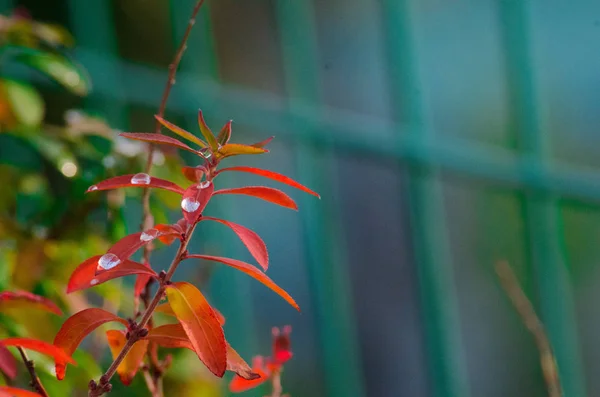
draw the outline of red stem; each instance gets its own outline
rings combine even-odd
[[[149,283],[146,287],[145,292],[146,296],[144,300],[146,309],[138,325],[138,330],[144,329],[147,324],[151,324],[153,312],[164,294],[165,286],[170,280],[178,265],[181,261],[195,226],[191,226],[186,234],[186,238],[182,243],[165,276],[161,281],[158,290],[152,300],[148,304],[147,300],[150,292]],[[194,7],[184,35],[177,50],[173,61],[169,66],[169,71],[163,94],[158,111],[158,116],[163,117],[171,90],[175,82],[176,73],[186,48],[186,44],[196,20],[197,15],[205,0],[198,0]],[[88,396],[99,396],[111,390],[110,380],[125,357],[133,345],[140,337],[139,332],[133,332],[124,347],[98,383],[90,381]],[[140,229],[145,230],[153,226],[153,221],[150,209],[150,188],[145,188],[142,197],[143,214]],[[150,144],[148,150],[148,155],[144,171],[148,174],[152,169],[154,146]],[[150,244],[145,244],[143,251],[143,260],[148,264],[152,248]],[[154,133],[160,133],[161,125],[157,120]],[[161,387],[160,379],[155,379],[155,387]]]

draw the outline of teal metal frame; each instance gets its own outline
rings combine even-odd
[[[515,151],[452,138],[431,138],[419,93],[417,55],[413,47],[410,0],[383,0],[382,5],[393,97],[402,103],[401,111],[406,124],[376,124],[356,123],[344,112],[330,110],[323,115],[319,79],[316,33],[312,1],[275,1],[284,60],[288,107],[283,111],[275,105],[282,99],[219,84],[208,10],[203,10],[192,40],[196,42],[184,59],[168,108],[183,114],[194,114],[200,104],[219,119],[242,118],[245,124],[294,143],[298,172],[303,182],[318,189],[325,198],[322,203],[304,202],[303,223],[310,278],[318,304],[315,308],[328,396],[366,396],[352,307],[348,301],[350,285],[339,239],[341,226],[335,206],[326,200],[331,189],[317,163],[306,162],[301,159],[326,157],[333,149],[393,159],[408,164],[410,204],[430,370],[434,395],[441,397],[468,397],[470,392],[460,339],[459,319],[446,231],[440,220],[445,219],[439,177],[440,171],[471,177],[483,183],[521,189],[526,193],[523,204],[539,296],[539,306],[555,349],[565,397],[584,397],[586,393],[569,276],[560,246],[562,238],[557,209],[557,197],[572,197],[600,201],[600,180],[597,173],[547,161],[545,141],[536,107],[535,78],[529,55],[528,3],[521,1],[500,1],[499,8],[507,58],[508,81],[512,88],[513,113],[522,145]],[[118,57],[109,0],[68,0],[72,26],[80,47],[76,56],[89,70],[95,89],[87,104],[94,109],[101,109],[113,125],[128,126],[128,104],[156,107],[167,72],[125,62]],[[179,40],[194,0],[180,0],[171,7],[175,39]],[[13,1],[0,0],[1,10],[9,10]],[[256,338],[250,331],[246,338]]]

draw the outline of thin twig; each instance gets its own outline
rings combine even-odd
[[[177,50],[173,61],[168,68],[169,72],[165,87],[158,111],[157,115],[162,118],[165,112],[167,103],[172,87],[175,83],[176,74],[183,55],[187,47],[187,41],[195,23],[197,15],[205,0],[198,0],[193,10],[183,37]],[[143,213],[141,228],[144,230],[152,226],[153,221],[150,209],[150,188],[145,188],[142,195]],[[149,174],[152,167],[154,151],[154,145],[150,144],[145,169],[145,173]],[[144,261],[148,263],[151,250],[151,244],[144,245],[143,257]],[[161,133],[161,126],[160,122],[156,121],[154,133]]]
[[[142,330],[148,325],[152,329],[152,316],[156,307],[164,295],[166,285],[170,282],[171,277],[184,256],[188,242],[194,230],[194,225],[186,232],[186,239],[182,241],[178,251],[165,276],[161,279],[159,287],[153,299],[149,302],[150,290],[150,282],[145,286],[143,300],[145,307],[145,311],[137,327],[137,332],[132,332],[125,345],[106,372],[100,379],[98,383],[92,380],[89,386],[89,396],[99,396],[111,390],[110,380],[118,367],[136,341],[140,339]],[[168,99],[172,88],[175,83],[176,74],[183,55],[186,49],[186,44],[196,20],[199,11],[205,0],[198,0],[192,11],[189,21],[174,58],[168,68],[169,72],[157,115],[162,118],[165,112]],[[143,373],[153,396],[162,396],[162,382],[161,375],[162,371],[155,355],[150,348],[148,354],[151,369]],[[153,219],[150,209],[150,188],[145,188],[142,195],[143,216],[140,228],[146,230],[153,226]],[[152,167],[154,151],[154,147],[151,143],[148,148],[148,154],[144,172],[149,175]],[[143,249],[143,263],[149,263],[150,256],[152,249],[152,244],[146,244]],[[161,124],[156,120],[155,133],[161,133]]]
[[[48,393],[43,386],[35,370],[35,366],[33,361],[29,359],[25,351],[22,347],[18,347],[18,350],[27,369],[31,378],[31,382],[30,384],[33,389],[43,397],[48,397]]]
[[[550,397],[562,397],[562,391],[556,362],[552,347],[544,328],[543,324],[537,315],[532,304],[520,286],[518,280],[510,266],[506,261],[500,261],[496,263],[495,269],[502,286],[522,320],[524,324],[533,336],[539,352],[542,370],[547,389]]]

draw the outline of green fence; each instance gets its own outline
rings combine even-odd
[[[561,245],[564,237],[560,226],[557,199],[564,197],[600,201],[598,174],[547,161],[547,141],[539,123],[535,71],[530,62],[529,1],[498,1],[498,12],[502,29],[512,120],[519,137],[519,149],[514,151],[458,139],[434,137],[423,109],[414,43],[411,2],[407,0],[385,0],[381,2],[384,19],[383,29],[394,102],[404,122],[385,126],[355,124],[335,112],[323,112],[313,2],[283,0],[274,2],[288,95],[285,108],[274,106],[272,99],[219,84],[208,5],[202,11],[169,104],[170,111],[193,115],[201,104],[205,112],[221,120],[233,118],[266,134],[272,134],[293,144],[297,176],[304,183],[320,192],[324,199],[320,203],[307,199],[301,203],[303,236],[322,359],[327,396],[359,397],[367,395],[362,371],[353,309],[348,299],[350,286],[344,259],[339,210],[331,200],[331,185],[317,160],[337,151],[390,159],[409,169],[409,194],[413,244],[417,263],[429,377],[435,397],[472,397],[460,333],[460,325],[447,232],[443,224],[445,210],[441,200],[440,173],[456,174],[489,185],[523,192],[522,209],[525,216],[530,259],[533,265],[539,308],[555,350],[566,397],[587,396],[577,333],[570,279]],[[90,72],[95,89],[87,104],[91,108],[102,111],[114,125],[128,127],[130,105],[156,107],[166,72],[119,59],[110,0],[68,0],[70,23],[80,47],[77,56]],[[171,17],[175,41],[179,40],[189,16],[194,0],[171,1]],[[250,327],[233,338],[249,346],[256,336]],[[2,10],[12,7],[10,1],[2,0]],[[236,304],[243,301],[243,291],[238,291]]]

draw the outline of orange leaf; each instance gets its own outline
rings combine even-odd
[[[47,311],[58,315],[62,315],[62,311],[49,299],[26,291],[15,291],[13,292],[5,291],[0,294],[0,312],[9,309],[15,309],[22,310],[35,309]]]
[[[166,292],[170,305],[187,335],[201,361],[217,376],[223,377],[227,365],[226,354],[226,345],[223,330],[214,311],[200,291],[190,283],[178,282],[167,286]]]
[[[98,265],[98,261],[101,256],[99,255],[88,259],[79,265],[72,273],[67,286],[67,293],[71,293],[77,291],[101,284],[112,279],[135,274],[139,275],[143,275],[149,279],[151,277],[158,278],[157,274],[150,268],[140,263],[128,260],[111,269],[100,273],[96,275],[96,270]]]
[[[6,386],[0,386],[0,397],[40,397],[40,394],[26,390],[14,387]]]
[[[259,374],[254,372],[250,367],[234,349],[227,343],[227,370],[234,372],[239,376],[246,380],[257,380],[263,377]]]
[[[218,173],[226,171],[236,171],[250,173],[261,176],[283,183],[301,190],[315,196],[320,198],[320,195],[297,182],[290,178],[284,175],[274,172],[267,170],[252,167],[240,166],[230,167],[219,170]]]
[[[195,154],[199,154],[198,151],[193,149],[187,145],[182,142],[178,140],[165,135],[152,133],[122,133],[118,135],[131,139],[137,140],[154,144],[162,144],[179,148],[185,150],[189,151]]]
[[[117,368],[117,372],[123,384],[130,385],[138,370],[146,353],[149,341],[147,340],[141,340],[136,342]],[[110,350],[114,359],[118,356],[126,343],[125,331],[121,330],[108,330],[106,334]]]
[[[205,121],[201,110],[199,110],[198,113],[198,122],[200,130],[202,134],[205,138],[207,141],[209,145],[213,150],[217,150],[219,145],[214,135],[210,129],[207,125]]]
[[[196,258],[219,262],[237,269],[256,279],[271,289],[282,297],[291,305],[299,311],[301,310],[292,297],[284,290],[278,286],[267,276],[255,267],[245,262],[229,258],[215,256],[194,254],[186,257],[185,259]]]
[[[178,324],[167,324],[156,327],[150,330],[147,337],[148,340],[161,346],[167,348],[186,348],[193,351],[195,350],[191,342],[181,324],[177,323]]]
[[[65,353],[69,355],[73,354],[83,339],[102,324],[113,321],[119,322],[127,327],[127,321],[107,311],[96,308],[89,308],[74,314],[65,321],[55,337],[54,342],[55,346],[62,349]],[[56,373],[59,380],[63,380],[66,373],[66,364],[65,360],[56,360]]]
[[[199,183],[202,178],[203,174],[205,173],[206,169],[202,166],[191,167],[185,166],[186,167],[182,167],[182,172],[185,177],[190,181],[195,183]]]
[[[228,143],[219,148],[217,152],[220,157],[224,158],[239,155],[247,155],[268,153],[269,150],[259,147],[247,145],[239,144],[232,144]]]
[[[165,314],[165,315],[176,316],[168,302],[158,305],[154,312]],[[221,326],[225,325],[226,320],[225,318],[216,308],[212,307],[213,311],[214,311]]]
[[[36,351],[43,354],[51,356],[55,359],[69,363],[76,364],[72,357],[60,348],[56,346],[40,340],[25,338],[9,338],[0,340],[0,344],[6,347],[9,346],[18,346],[27,349]]]
[[[181,324],[167,324],[151,329],[148,335],[147,339],[163,347],[170,348],[186,348],[194,351],[193,346]],[[252,371],[250,367],[227,342],[227,370],[232,371],[245,379],[255,379],[260,376]]]
[[[197,137],[191,133],[167,121],[158,115],[154,115],[155,119],[162,125],[174,133],[190,141],[195,143],[201,147],[204,148],[207,146],[206,143],[201,140]]]
[[[218,190],[213,193],[213,195],[224,194],[239,194],[251,196],[291,209],[298,210],[296,203],[288,195],[277,189],[261,186],[248,186],[248,187],[225,189]]]
[[[154,230],[155,229],[159,231],[158,239],[164,244],[169,245],[174,242],[175,239],[181,239],[183,232],[184,234],[184,230],[178,223],[173,225],[167,224],[158,224],[154,226]]]
[[[183,195],[184,189],[174,183],[160,178],[150,176],[147,174],[141,173],[139,174],[133,174],[123,175],[107,179],[89,187],[86,192],[109,190],[126,187],[151,188],[158,188],[174,192]]]
[[[201,216],[202,212],[208,203],[214,191],[214,184],[210,181],[204,181],[199,184],[195,184],[186,189],[182,199],[181,206],[185,220],[190,224],[195,224]]]
[[[13,379],[17,376],[17,364],[15,359],[11,352],[4,346],[0,344],[0,369],[8,378]]]
[[[260,355],[253,358],[252,372],[256,374],[260,377],[259,378],[251,379],[246,379],[241,376],[237,375],[233,377],[229,385],[230,391],[234,393],[239,393],[256,387],[268,380],[270,376],[270,372],[264,367],[263,359]]]
[[[250,229],[235,223],[212,217],[203,217],[202,220],[212,220],[223,224],[231,228],[235,232],[242,242],[248,249],[251,254],[265,271],[268,269],[268,262],[269,260],[267,248],[264,242],[259,235]]]

